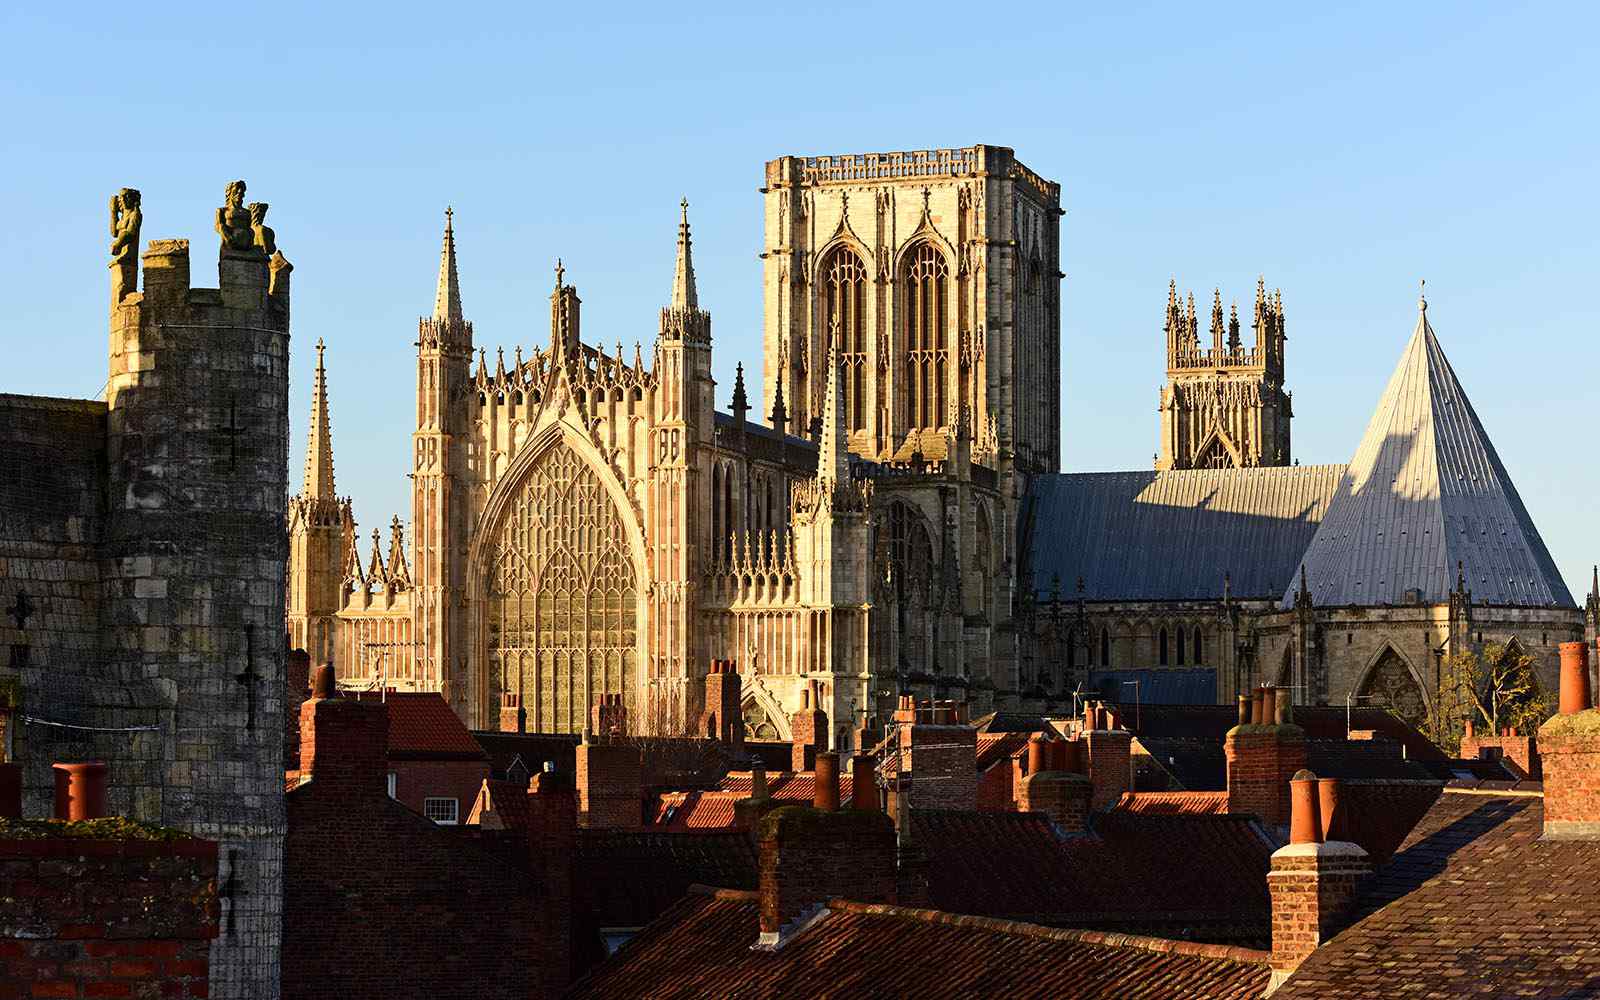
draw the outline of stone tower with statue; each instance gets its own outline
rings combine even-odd
[[[215,287],[192,283],[189,240],[155,239],[138,255],[143,209],[138,190],[123,189],[112,199],[109,376],[103,401],[0,395],[0,450],[17,460],[0,502],[0,596],[13,612],[0,631],[10,655],[0,671],[12,722],[6,752],[23,765],[26,814],[49,814],[52,762],[98,760],[108,764],[109,806],[116,813],[218,841],[222,932],[211,947],[211,997],[277,997],[282,898],[286,464],[290,267],[264,223],[265,204],[245,205],[245,184],[229,183],[214,222],[220,240]]]

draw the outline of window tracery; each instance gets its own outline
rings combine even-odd
[[[822,283],[824,336],[827,347],[837,349],[842,372],[846,420],[850,431],[862,430],[866,427],[869,342],[865,312],[867,273],[861,258],[849,248],[841,246],[830,253],[824,266]],[[818,398],[825,398],[826,388],[824,384]]]
[[[1388,709],[1413,725],[1421,723],[1426,715],[1426,696],[1405,663],[1391,647],[1387,647],[1368,672],[1359,692],[1364,704]]]
[[[570,448],[559,445],[535,463],[512,501],[489,552],[485,630],[491,667],[505,691],[519,691],[535,717],[529,721],[545,732],[580,732],[587,714],[585,698],[620,693],[629,712],[633,711],[637,661],[637,583],[623,519],[594,471]]]
[[[904,278],[904,377],[906,385],[907,424],[910,429],[938,428],[944,420],[946,375],[948,356],[946,341],[948,309],[948,266],[942,253],[928,241],[918,244],[906,258]]]

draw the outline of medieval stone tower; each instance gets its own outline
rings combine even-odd
[[[1254,317],[1255,345],[1247,350],[1242,343],[1236,303],[1225,320],[1220,291],[1215,294],[1211,315],[1209,348],[1202,346],[1192,292],[1183,306],[1173,282],[1170,287],[1165,321],[1167,380],[1160,397],[1161,446],[1156,469],[1235,468],[1290,465],[1291,399],[1284,389],[1284,316],[1280,291],[1268,296],[1263,280],[1257,286]]]
[[[783,157],[766,164],[764,273],[765,315],[765,398],[769,418],[796,434],[816,436],[830,376],[826,361],[836,349],[842,370],[848,450],[869,459],[903,461],[918,453],[930,459],[944,459],[962,410],[971,414],[975,461],[994,467],[996,452],[1011,454],[1019,472],[1055,471],[1059,464],[1060,351],[1059,248],[1060,188],[1023,166],[1008,148],[982,145],[956,149],[827,157]]]
[[[138,285],[140,198],[129,188],[113,198],[109,372],[105,401],[0,396],[0,453],[19,460],[0,501],[0,587],[12,613],[4,636],[12,657],[0,670],[0,687],[21,707],[11,749],[24,766],[26,814],[47,815],[52,794],[51,762],[98,760],[107,762],[110,811],[218,841],[221,929],[211,951],[211,996],[254,1000],[278,997],[282,889],[285,660],[287,415],[291,268],[262,222],[266,204],[243,205],[245,184],[233,182],[215,219],[221,242],[214,287],[192,286],[189,240],[152,240],[143,254],[144,286]]]

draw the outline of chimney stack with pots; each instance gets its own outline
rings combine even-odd
[[[1299,770],[1287,784],[1290,801],[1289,844],[1273,853],[1268,878],[1272,918],[1271,976],[1268,995],[1283,983],[1312,952],[1346,925],[1360,880],[1370,869],[1366,852],[1355,843],[1324,839],[1329,819],[1320,814],[1323,803],[1339,803],[1338,782],[1318,779],[1311,771]]]
[[[1086,742],[1087,768],[1093,790],[1091,808],[1097,810],[1108,809],[1115,805],[1127,791],[1132,790],[1131,763],[1132,734],[1121,727],[1115,710],[1098,701],[1089,706],[1085,716],[1084,735]]]
[[[1049,740],[1040,733],[1030,738],[1028,749],[1029,773],[1020,782],[1017,802],[1019,811],[1044,813],[1064,833],[1083,833],[1087,828],[1094,788],[1091,778],[1072,769],[1074,756],[1067,748],[1082,746],[1078,740]],[[1081,753],[1075,756],[1082,761]]]
[[[867,903],[896,903],[896,832],[893,822],[882,812],[852,810],[825,812],[803,806],[787,806],[770,812],[760,822],[758,875],[760,936],[756,946],[760,950],[782,949],[790,936],[831,899],[840,898]]]
[[[638,746],[626,740],[606,738],[580,743],[576,749],[576,780],[578,823],[586,829],[638,829],[644,820],[641,794],[642,772],[641,754]]]
[[[337,689],[332,664],[324,664],[314,671],[311,697],[300,706],[301,772],[322,787],[332,783],[360,795],[387,796],[387,746],[389,723],[386,707],[383,703],[340,698]]]
[[[1305,732],[1292,722],[1292,709],[1288,689],[1265,687],[1255,689],[1251,701],[1251,723],[1234,726],[1225,737],[1224,748],[1227,764],[1228,812],[1255,814],[1267,827],[1280,828],[1290,820],[1289,779],[1306,765]]]
[[[977,737],[975,728],[959,721],[961,716],[953,703],[928,702],[915,708],[914,721],[897,723],[899,769],[903,773],[895,794],[905,792],[914,808],[970,811],[976,808],[978,780],[976,762]]]
[[[526,711],[522,703],[521,695],[513,692],[502,693],[499,717],[499,732],[520,733],[526,732]]]
[[[742,719],[742,681],[734,660],[719,659],[713,660],[705,680],[705,704],[704,731],[710,738],[720,741],[738,753],[744,753],[744,727]]]
[[[821,709],[821,690],[815,681],[808,681],[802,692],[802,707],[791,718],[792,748],[791,769],[796,772],[807,772],[815,769],[816,753],[828,747],[828,716]]]
[[[1591,706],[1591,690],[1588,674],[1588,646],[1582,642],[1561,643],[1560,712],[1542,725],[1537,736],[1543,771],[1543,830],[1545,839],[1600,840],[1600,711]]]

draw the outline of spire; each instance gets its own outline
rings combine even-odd
[[[680,204],[681,213],[678,236],[676,261],[670,305],[673,310],[691,311],[698,309],[697,294],[692,260],[690,227],[687,215],[687,202],[686,197]]]
[[[441,322],[460,323],[464,319],[459,286],[455,246],[453,235],[453,209],[447,206],[440,265],[433,318]]]
[[[1219,287],[1214,292],[1214,299],[1210,331],[1212,335],[1213,350],[1220,355],[1223,349],[1225,331],[1223,307]]]
[[[736,375],[731,406],[736,420],[742,425],[750,408],[745,386],[742,363],[736,365]]]
[[[1240,326],[1236,299],[1231,305],[1228,327],[1228,339],[1227,346],[1230,353],[1237,352],[1241,349]]]
[[[313,385],[312,409],[308,438],[302,495],[311,498],[334,498],[335,488],[324,359],[325,343],[319,338],[316,345],[317,361]]]
[[[771,426],[780,434],[785,434],[788,421],[787,411],[784,398],[783,380],[781,374],[775,381],[774,401],[770,416]]]
[[[818,478],[830,477],[839,483],[847,482],[850,476],[848,450],[841,437],[845,430],[844,394],[841,383],[842,377],[837,348],[830,349],[828,360],[828,381],[826,385],[818,459]]]

